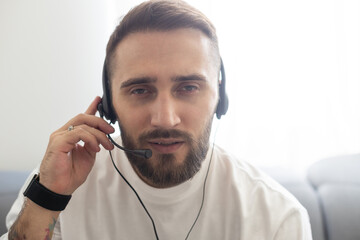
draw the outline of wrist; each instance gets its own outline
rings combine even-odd
[[[35,174],[33,178],[28,186],[24,192],[24,196],[28,198],[35,203],[40,206],[46,209],[53,211],[61,211],[65,209],[67,205],[71,198],[71,195],[64,195],[56,193],[50,190],[43,185],[39,182],[39,175]]]
[[[38,182],[47,189],[57,194],[64,195],[72,195],[73,191],[72,193],[68,186],[69,185],[62,180],[54,180],[54,177],[44,173],[40,171],[37,175],[38,175]],[[58,177],[57,175],[56,178]]]

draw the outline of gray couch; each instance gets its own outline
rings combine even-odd
[[[324,159],[315,163],[307,169],[305,176],[299,175],[295,172],[277,168],[269,169],[264,169],[267,173],[280,183],[297,198],[308,211],[314,240],[360,240],[360,154],[357,154]]]
[[[0,171],[0,236],[4,234],[7,230],[5,224],[5,219],[7,214],[18,195],[20,189],[29,175],[31,171]]]
[[[360,154],[330,158],[322,160],[312,165],[307,171],[305,176],[297,173],[288,169],[274,168],[262,169],[279,182],[293,194],[303,205],[308,211],[310,218],[314,240],[360,240]],[[7,231],[5,225],[5,217],[29,173],[30,172],[14,172],[0,171],[0,236]]]

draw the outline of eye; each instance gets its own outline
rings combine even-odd
[[[199,91],[199,86],[198,86],[194,84],[187,84],[189,85],[184,85],[180,87],[178,91],[182,94],[191,94],[196,92]]]
[[[137,95],[141,95],[148,94],[149,92],[149,90],[144,88],[137,88],[132,90],[131,89],[131,94]]]

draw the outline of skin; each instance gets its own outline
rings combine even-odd
[[[106,134],[114,132],[114,129],[104,120],[95,116],[97,110],[97,106],[101,99],[100,97],[96,97],[84,114],[80,114],[72,119],[62,127],[53,133],[50,137],[48,146],[40,167],[40,183],[52,191],[61,194],[68,195],[73,193],[86,179],[94,164],[96,153],[100,151],[100,143],[105,148],[109,150],[113,149],[112,143],[107,139]],[[16,239],[46,239],[53,234],[54,222],[57,221],[60,212],[47,210],[36,204],[29,199],[26,199],[21,212],[18,218],[9,231],[8,236],[9,240]],[[70,125],[76,126],[74,130],[70,131],[67,130]],[[78,144],[81,139],[84,143],[84,147]]]
[[[166,32],[158,32],[136,33],[129,35],[121,42],[116,50],[115,63],[112,82],[112,91],[114,107],[121,122],[132,138],[136,140],[140,135],[146,131],[157,129],[177,129],[185,132],[197,139],[203,130],[207,122],[213,115],[218,99],[218,92],[217,71],[214,67],[214,59],[211,53],[212,49],[210,42],[200,31],[188,29],[182,29]],[[40,183],[52,191],[61,194],[67,195],[71,194],[84,183],[94,164],[96,153],[100,151],[99,144],[109,151],[115,148],[105,135],[115,132],[113,128],[105,121],[95,115],[101,97],[96,97],[85,113],[76,116],[55,132],[50,137],[48,146],[40,167]],[[56,222],[60,213],[42,208],[27,198],[18,218],[9,231],[9,239],[46,239],[51,237]],[[169,153],[175,155],[174,165],[182,164],[189,149],[188,143],[182,139],[153,139],[141,147],[153,149],[153,156],[149,161],[155,166],[159,164],[157,157],[161,154]],[[151,78],[151,82],[136,84],[131,79]],[[169,146],[156,146],[153,141],[165,143],[178,142]],[[139,175],[149,186],[153,183]],[[70,125],[76,126],[74,130],[68,131]],[[79,141],[83,141],[84,145],[78,145]],[[180,77],[180,81],[173,80]]]
[[[117,46],[111,82],[112,88],[112,100],[115,111],[121,124],[131,139],[137,143],[136,147],[140,149],[151,149],[154,156],[146,161],[155,168],[160,168],[166,165],[159,160],[161,154],[172,154],[175,160],[167,168],[174,168],[184,163],[185,157],[189,151],[189,143],[184,137],[176,137],[164,138],[160,137],[147,139],[145,143],[140,143],[139,138],[141,134],[153,131],[157,129],[168,130],[175,129],[186,133],[198,140],[213,116],[218,99],[218,78],[213,51],[210,41],[202,32],[192,29],[180,29],[176,30],[155,32],[156,31],[134,33],[130,34]],[[140,178],[148,184],[155,187],[170,187],[173,185],[157,185],[148,178],[143,177],[138,169],[134,168]]]

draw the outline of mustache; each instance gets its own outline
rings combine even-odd
[[[144,133],[140,135],[139,140],[142,143],[144,143],[151,139],[158,138],[181,138],[185,140],[186,141],[191,142],[195,141],[192,139],[194,139],[190,134],[184,131],[173,129],[154,129],[156,130],[151,130]]]

